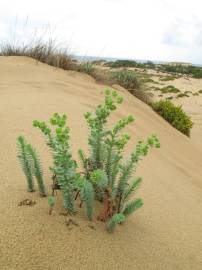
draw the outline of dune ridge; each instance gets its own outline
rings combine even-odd
[[[101,93],[107,86],[95,83],[94,79],[86,75],[71,71],[66,71],[54,68],[25,57],[0,57],[0,120],[1,124],[0,141],[0,185],[1,189],[0,204],[0,269],[5,270],[44,269],[136,269],[140,270],[149,269],[165,269],[200,270],[202,266],[202,195],[202,150],[198,147],[188,138],[173,128],[159,116],[148,106],[131,95],[121,87],[116,87],[124,98],[124,103],[113,116],[109,122],[113,123],[120,117],[130,114],[135,116],[135,123],[127,129],[133,137],[126,151],[131,151],[138,139],[145,138],[152,133],[157,134],[161,142],[161,149],[152,151],[141,163],[136,174],[144,177],[143,184],[137,196],[143,198],[144,202],[143,208],[133,215],[124,225],[119,227],[114,234],[108,234],[103,224],[94,220],[92,229],[82,210],[74,218],[78,224],[70,229],[65,225],[65,216],[59,215],[62,211],[59,192],[57,196],[58,202],[53,215],[49,217],[47,200],[39,197],[37,193],[30,194],[26,192],[25,180],[16,158],[16,137],[22,133],[37,148],[43,164],[46,185],[50,186],[50,174],[48,168],[51,163],[51,156],[40,133],[32,127],[32,119],[48,119],[54,112],[67,113],[69,125],[71,129],[71,140],[73,155],[77,159],[77,151],[80,147],[87,151],[87,129],[83,114],[87,111],[92,111],[101,101],[103,97]],[[18,202],[26,198],[34,199],[37,203],[32,207],[19,207]]]

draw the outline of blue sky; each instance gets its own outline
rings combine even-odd
[[[201,17],[202,4],[202,0],[194,0],[190,1],[186,0],[123,0],[60,0],[54,1],[40,0],[21,0],[15,1],[7,0],[0,3],[0,40],[14,40],[27,42],[35,36],[46,38],[49,36],[56,37],[65,46],[69,46],[74,54],[87,55],[143,59],[170,61],[184,61],[202,64],[202,15]]]

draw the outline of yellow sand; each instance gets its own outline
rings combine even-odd
[[[106,87],[95,83],[93,79],[86,75],[56,69],[43,64],[37,64],[31,59],[19,57],[0,57],[0,121],[1,125],[0,140],[0,270],[44,270],[48,269],[59,270],[84,269],[89,270],[106,269],[171,270],[197,270],[202,269],[202,153],[191,140],[173,128],[147,106],[122,89],[118,90],[124,96],[125,102],[111,119],[112,124],[120,117],[130,114],[135,115],[136,121],[128,130],[132,135],[132,140],[127,149],[132,150],[133,146],[138,139],[145,138],[151,133],[155,133],[159,136],[162,146],[160,150],[153,150],[144,160],[139,167],[136,174],[145,177],[142,187],[136,196],[144,198],[144,207],[129,218],[125,225],[119,226],[114,234],[107,234],[104,224],[94,220],[95,229],[91,229],[82,209],[77,216],[73,217],[79,226],[66,227],[65,222],[65,216],[59,215],[62,211],[60,194],[58,193],[57,205],[53,215],[49,217],[47,200],[39,197],[37,192],[31,194],[26,192],[25,179],[16,158],[16,137],[20,134],[24,135],[39,151],[43,165],[47,187],[51,182],[48,167],[51,163],[51,159],[49,151],[40,132],[32,127],[32,119],[39,119],[47,120],[53,112],[67,113],[71,130],[71,139],[74,156],[77,159],[77,149],[81,147],[86,150],[87,129],[83,116],[84,112],[93,110],[102,100],[101,91]],[[32,207],[26,206],[18,206],[18,202],[27,198],[36,200],[36,205]]]

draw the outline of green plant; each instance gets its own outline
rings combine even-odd
[[[54,207],[55,205],[55,197],[53,196],[48,196],[49,211],[49,215],[51,215]]]
[[[185,97],[189,97],[189,95],[185,93],[180,93],[175,97],[178,98]]]
[[[174,127],[183,133],[188,136],[190,136],[190,131],[193,125],[193,122],[192,122],[190,117],[186,115],[181,106],[176,106],[171,102],[169,100],[163,101],[165,100],[161,100],[161,101],[153,103],[152,106],[155,111],[159,114]]]
[[[202,94],[202,90],[199,90],[198,93],[201,94]]]
[[[112,77],[116,79],[118,84],[119,84],[125,88],[129,90],[135,89],[139,89],[140,87],[140,83],[135,73],[131,71],[117,71],[119,72],[114,72],[112,73]]]
[[[123,223],[127,217],[143,205],[142,199],[134,198],[134,194],[139,187],[142,181],[141,177],[132,178],[134,173],[140,160],[147,155],[150,148],[154,147],[159,148],[160,144],[155,135],[150,136],[146,142],[138,141],[137,145],[130,155],[128,159],[124,159],[124,150],[126,145],[130,138],[129,134],[123,132],[124,128],[134,121],[134,117],[130,115],[122,118],[111,128],[108,127],[108,121],[111,114],[122,103],[123,99],[116,91],[112,91],[108,89],[105,93],[104,103],[97,106],[94,113],[86,112],[85,117],[89,130],[88,144],[89,146],[89,153],[87,156],[81,148],[78,152],[82,167],[82,171],[78,172],[79,166],[72,156],[70,146],[70,138],[66,115],[60,115],[56,113],[51,117],[49,125],[42,121],[34,120],[33,126],[39,128],[45,136],[47,145],[50,147],[53,158],[53,165],[50,169],[53,174],[53,189],[52,196],[48,196],[49,214],[51,214],[55,203],[54,191],[56,187],[61,190],[64,207],[69,214],[73,214],[77,211],[75,201],[80,198],[80,208],[84,203],[87,216],[89,220],[93,220],[95,200],[98,200],[102,205],[100,213],[98,215],[98,220],[106,222],[107,230],[113,232],[117,224]],[[40,177],[41,170],[35,150],[29,145],[24,148],[33,161],[33,166],[36,177]]]
[[[106,62],[106,66],[108,66],[112,68],[127,67],[135,67],[137,66],[137,62],[132,60],[117,60],[113,62]]]
[[[34,120],[32,125],[39,128],[44,134],[47,138],[47,145],[51,148],[53,156],[53,167],[50,168],[53,173],[53,177],[54,181],[53,183],[53,187],[58,186],[61,188],[63,200],[64,207],[70,215],[76,212],[75,199],[75,192],[80,192],[82,195],[82,200],[86,203],[88,211],[87,212],[90,219],[91,217],[90,212],[92,212],[93,205],[89,203],[92,201],[93,195],[93,189],[89,187],[91,184],[85,179],[76,171],[77,167],[77,163],[73,159],[71,154],[69,141],[70,139],[69,133],[69,129],[66,124],[67,119],[66,115],[61,116],[57,113],[55,113],[50,120],[50,123],[53,128],[53,131],[45,122]]]
[[[181,91],[175,87],[171,85],[167,86],[166,86],[160,89],[162,90],[160,90],[163,94],[170,93],[177,93]]]
[[[42,196],[46,196],[46,191],[44,183],[43,176],[42,168],[40,163],[39,156],[38,157],[36,150],[31,146],[33,145],[28,144],[26,147],[27,155],[30,156],[30,159],[32,163],[33,173],[35,176],[37,180],[38,185],[40,194]]]
[[[78,65],[77,66],[77,71],[89,74],[89,75],[93,75],[91,74],[93,73],[95,69],[93,63],[89,62],[84,62]]]
[[[89,138],[90,156],[87,158],[83,151],[79,149],[79,155],[83,166],[85,177],[91,181],[98,199],[103,203],[103,208],[97,218],[102,221],[109,221],[107,227],[111,231],[111,226],[114,228],[117,222],[117,217],[120,217],[120,214],[127,216],[142,205],[139,200],[128,202],[128,201],[134,192],[139,186],[142,180],[140,177],[130,182],[130,179],[140,159],[147,154],[150,147],[160,147],[158,140],[154,135],[148,138],[147,142],[139,141],[134,151],[127,162],[124,162],[123,153],[124,148],[130,138],[130,135],[122,133],[123,129],[129,124],[133,122],[134,118],[130,115],[119,120],[115,126],[111,129],[107,129],[106,126],[108,119],[112,112],[116,109],[118,104],[122,103],[122,98],[115,92],[107,90],[105,94],[105,100],[104,104],[97,107],[94,115],[91,113],[86,113],[85,115],[90,131]]]
[[[160,77],[160,79],[158,80],[163,81],[169,81],[174,80],[177,78],[174,76],[166,76],[164,77]]]
[[[46,192],[44,183],[43,178],[42,168],[41,166],[39,157],[36,151],[31,145],[26,143],[24,137],[20,136],[17,139],[18,155],[21,165],[26,177],[28,185],[28,191],[32,192],[34,189],[33,176],[35,176],[38,184],[39,190],[41,196],[46,196]]]
[[[19,160],[22,167],[24,173],[26,177],[28,187],[28,191],[31,192],[35,191],[34,190],[33,176],[31,164],[29,155],[28,155],[26,147],[27,147],[25,140],[22,136],[20,136],[17,138],[17,142],[18,154],[17,156]]]

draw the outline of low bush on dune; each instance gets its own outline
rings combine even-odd
[[[161,87],[161,91],[163,94],[170,93],[179,93],[180,91],[180,90],[172,85],[167,85],[169,86],[166,86],[162,88]]]
[[[127,89],[129,92],[142,101],[147,104],[150,104],[151,100],[151,95],[147,92],[145,87],[144,87],[140,77],[134,72],[132,71],[122,70],[124,71],[112,72],[111,76],[114,81],[114,83],[118,84]]]
[[[193,125],[193,122],[192,122],[190,117],[184,112],[181,106],[175,106],[171,101],[167,100],[162,100],[152,104],[153,109],[159,114],[174,127],[180,131],[184,134],[188,136],[190,136],[190,131]]]
[[[140,88],[140,82],[137,77],[137,76],[134,72],[130,71],[117,71],[119,72],[114,72],[112,73],[112,77],[116,79],[117,83],[121,85],[123,87],[129,90],[138,89]]]
[[[174,80],[178,77],[174,76],[166,76],[164,77],[160,77],[159,80],[162,81],[169,81]]]
[[[95,70],[93,63],[86,61],[88,62],[85,62],[81,63],[76,66],[76,70],[79,72],[81,72],[91,75],[93,75]]]
[[[137,67],[137,62],[132,60],[115,60],[117,61],[110,62],[106,62],[106,64],[105,65],[110,67],[112,68],[127,67]]]
[[[147,61],[146,63],[142,63],[132,60],[116,60],[114,61],[106,62],[105,65],[106,66],[113,68],[118,68],[123,67],[128,68],[126,67],[131,68],[144,68],[142,69],[149,68],[153,68],[153,69],[155,68],[155,64],[151,61]]]
[[[176,97],[177,98],[188,97],[190,96],[186,93],[179,93]]]
[[[103,104],[97,106],[94,113],[86,112],[85,117],[89,131],[88,143],[89,149],[89,154],[86,154],[81,148],[78,152],[83,171],[77,169],[81,167],[73,158],[70,146],[70,131],[67,125],[67,116],[56,113],[51,117],[49,125],[42,121],[34,120],[33,126],[39,128],[46,138],[46,142],[51,151],[53,159],[53,165],[50,169],[53,175],[52,196],[48,196],[49,213],[52,213],[55,203],[55,189],[61,190],[63,205],[69,215],[75,214],[78,210],[77,206],[79,201],[80,208],[84,205],[87,216],[89,220],[93,220],[95,213],[95,201],[98,201],[102,205],[101,210],[98,214],[97,219],[106,223],[107,230],[110,232],[114,231],[116,225],[124,223],[127,217],[138,209],[143,205],[142,199],[134,197],[136,191],[139,187],[142,181],[141,177],[134,177],[134,173],[141,159],[148,154],[149,149],[153,147],[160,148],[160,143],[155,135],[150,136],[145,142],[139,141],[130,155],[125,161],[123,154],[126,145],[130,138],[129,134],[123,132],[124,128],[134,121],[134,118],[130,115],[119,120],[112,128],[108,128],[107,124],[111,113],[117,109],[118,105],[122,103],[123,99],[114,91],[106,90]],[[29,170],[29,162],[25,162],[22,167],[27,177],[27,167]],[[24,145],[22,149],[23,154],[27,149],[24,151]]]

